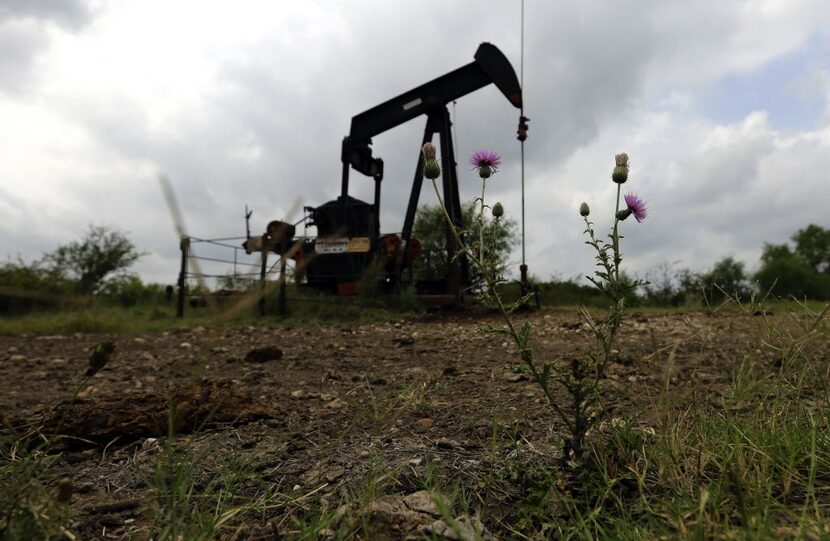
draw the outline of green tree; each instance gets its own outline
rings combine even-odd
[[[727,256],[718,261],[710,271],[700,276],[705,295],[712,301],[722,301],[727,296],[742,298],[749,296],[750,288],[748,278],[745,271],[745,263],[735,260],[732,256]]]
[[[795,244],[795,253],[802,258],[804,262],[817,272],[822,272],[830,274],[830,231],[814,224],[810,224],[793,235],[792,239]]]
[[[421,279],[428,278],[437,278],[445,275],[448,268],[446,245],[447,221],[439,205],[426,205],[419,206],[412,234],[420,240],[422,248],[421,255],[414,264],[416,277]],[[511,248],[518,242],[518,229],[516,221],[510,218],[502,217],[497,228],[492,217],[484,219],[484,241],[487,247],[486,254],[494,259],[493,263],[499,268],[500,272],[504,271]],[[474,218],[478,209],[474,200],[462,205],[463,236],[470,246],[477,246],[480,232],[480,225]]]
[[[59,246],[55,252],[46,256],[45,260],[56,273],[74,280],[77,292],[83,294],[92,294],[98,292],[105,284],[108,277],[125,275],[128,268],[142,255],[124,233],[104,226],[91,225],[85,236],[80,240]]]
[[[775,296],[784,297],[809,298],[819,300],[830,298],[830,278],[828,274],[819,272],[808,263],[809,259],[805,257],[803,252],[793,251],[787,244],[766,244],[763,249],[761,260],[761,269],[754,275],[763,293],[770,292]],[[794,240],[800,235],[796,233]]]

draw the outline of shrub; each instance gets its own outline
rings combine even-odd
[[[0,267],[0,314],[20,314],[30,312],[37,309],[56,308],[71,301],[70,295],[74,289],[74,284],[58,273],[44,268],[38,263],[27,264],[21,260],[7,262]]]

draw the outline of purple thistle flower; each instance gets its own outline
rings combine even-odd
[[[501,163],[501,158],[497,153],[487,150],[480,150],[473,154],[470,159],[470,164],[474,167],[479,167],[486,165],[495,170]]]
[[[472,155],[469,161],[470,165],[479,170],[479,175],[483,178],[488,178],[493,173],[497,172],[498,168],[501,163],[501,159],[499,155],[492,151],[486,150],[479,150]]]
[[[631,193],[624,195],[625,202],[628,209],[633,213],[634,217],[638,223],[643,221],[647,216],[647,210],[645,202],[636,195]]]

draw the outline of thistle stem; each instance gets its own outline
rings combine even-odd
[[[538,371],[533,361],[532,350],[524,343],[516,331],[507,309],[504,305],[500,295],[494,286],[492,290],[500,311],[508,327],[509,332],[519,350],[521,358],[531,371],[535,381],[541,386],[549,404],[556,412],[573,434],[575,427],[568,418],[566,414],[556,402],[541,374]]]
[[[479,265],[481,270],[483,270],[484,266],[484,200],[485,194],[486,178],[482,178],[482,190],[480,202],[480,212],[478,218],[480,234],[479,245]]]
[[[535,380],[541,387],[549,404],[559,416],[571,432],[575,431],[575,426],[569,419],[567,415],[557,403],[546,383],[536,367],[533,360],[532,352],[523,341],[515,327],[496,287],[496,280],[486,270],[483,265],[479,265],[479,269],[484,277],[488,288],[492,292],[501,313],[508,328],[508,333],[513,339],[519,351],[521,358],[529,368]],[[431,179],[439,205],[443,212],[449,226],[455,237],[460,249],[469,255],[470,251],[463,243],[445,207],[436,183],[435,179]],[[476,258],[471,259],[476,265]],[[482,214],[483,212],[483,196],[482,198]]]
[[[618,286],[619,282],[619,264],[621,260],[619,253],[619,235],[618,230],[619,218],[616,216],[620,209],[620,204],[621,184],[617,184],[617,189],[615,213],[614,212],[615,218],[612,237],[613,247],[615,286],[615,290]]]
[[[443,201],[438,190],[436,180],[432,179],[433,187],[438,200],[439,206],[443,212],[448,224],[448,225],[454,236],[458,245],[459,249],[469,253],[466,247],[463,243],[446,209]]]

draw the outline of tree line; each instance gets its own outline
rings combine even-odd
[[[747,299],[753,294],[787,298],[830,300],[830,229],[811,224],[792,235],[790,242],[764,245],[757,272],[749,273],[744,263],[731,256],[722,257],[709,271],[701,272],[675,268],[671,263],[662,263],[641,277],[649,283],[631,294],[630,303],[660,306],[687,306],[722,302],[727,297]],[[0,314],[24,313],[33,309],[60,307],[71,296],[101,297],[123,306],[162,301],[165,297],[165,285],[144,283],[128,269],[143,255],[123,232],[103,226],[92,225],[81,239],[60,246],[54,251],[29,264],[19,259],[0,264]],[[422,240],[424,251],[416,269],[418,275],[440,275],[447,264],[443,218],[438,207],[426,205],[419,209],[413,233]],[[546,282],[535,280],[546,304],[596,304],[592,289],[574,280],[551,279]],[[505,219],[497,227],[491,219],[482,223],[489,246],[494,246],[497,265],[506,268],[511,249],[519,241],[515,220]],[[468,233],[477,238],[479,225],[472,219],[473,203],[463,206],[463,219]],[[432,254],[428,260],[424,255],[428,252]]]
[[[0,264],[0,314],[24,313],[36,309],[59,308],[67,304],[72,304],[77,296],[94,296],[107,299],[124,306],[130,306],[140,303],[164,298],[164,286],[156,284],[145,284],[128,269],[143,255],[123,232],[105,226],[91,225],[81,239],[58,246],[56,250],[35,261],[26,262],[19,258]]]
[[[678,306],[686,304],[720,302],[727,297],[747,299],[753,294],[763,296],[769,294],[775,297],[820,300],[830,300],[830,229],[811,224],[793,234],[788,243],[764,245],[758,270],[753,273],[748,272],[744,263],[727,256],[716,262],[709,271],[696,273],[686,269],[674,270],[669,263],[662,264],[648,273],[645,277],[650,283],[643,287],[642,300],[647,304],[666,306]]]

